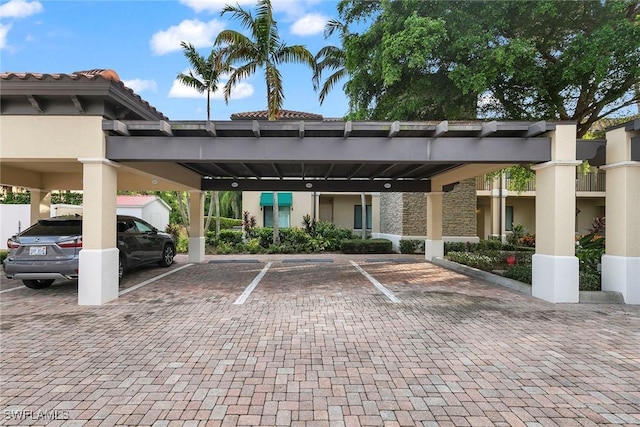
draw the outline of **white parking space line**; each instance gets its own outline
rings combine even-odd
[[[152,278],[119,292],[119,296],[126,294],[142,287],[155,281],[170,275],[188,267],[192,266],[194,264],[188,264],[170,271],[160,275]]]
[[[22,286],[18,286],[20,287],[16,287],[7,289],[0,291],[0,294],[16,290],[20,289],[24,289],[26,287]]]
[[[350,259],[350,263],[364,276],[381,292],[393,303],[399,303],[402,301],[398,298],[388,289],[373,277],[356,263]]]
[[[273,263],[269,261],[265,266],[260,272],[253,280],[248,286],[245,290],[238,298],[234,303],[236,305],[240,305],[244,303],[255,288],[267,272]]]

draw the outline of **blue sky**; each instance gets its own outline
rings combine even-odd
[[[0,5],[0,71],[8,72],[70,73],[74,71],[98,68],[114,69],[124,83],[172,120],[206,120],[206,98],[175,83],[176,74],[187,71],[188,64],[180,48],[180,41],[192,42],[203,56],[207,55],[218,32],[227,28],[242,30],[228,15],[221,17],[219,13],[226,3],[236,4],[236,0],[93,1],[61,1],[1,0]],[[326,40],[323,35],[324,24],[328,19],[337,18],[337,0],[271,0],[281,37],[288,45],[303,44],[314,54],[326,44],[340,44],[336,37]],[[348,104],[340,82],[321,106],[311,84],[311,71],[301,63],[281,67],[284,80],[285,109],[317,113],[326,117],[341,117],[347,112]],[[212,120],[229,120],[231,113],[266,109],[264,77],[260,72],[237,87],[227,106],[221,96],[214,96],[212,103]],[[254,10],[255,0],[238,0],[244,9]]]

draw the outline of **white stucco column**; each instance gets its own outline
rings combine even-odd
[[[576,160],[576,124],[558,124],[555,131],[550,133],[551,141],[551,161],[531,167],[536,173],[536,252],[533,256],[532,267],[532,296],[551,302],[558,303],[579,303],[578,260],[575,255],[575,177],[576,166],[582,162]]]
[[[78,300],[80,305],[100,305],[117,298],[119,289],[118,276],[118,261],[119,253],[116,242],[116,217],[117,169],[118,165],[104,158],[80,158],[79,161],[83,163],[83,247],[80,252],[79,265]]]
[[[436,188],[437,191],[433,191],[427,194],[427,238],[425,242],[425,259],[430,261],[434,258],[444,256],[444,245],[442,237],[443,197],[444,193],[441,188]]]
[[[508,193],[506,186],[505,173],[500,173],[493,181],[491,197],[491,208],[492,224],[491,237],[495,238],[503,242],[505,241],[506,205],[506,200]]]
[[[602,290],[620,292],[624,297],[625,302],[629,304],[640,304],[640,162],[631,161],[631,137],[635,135],[621,127],[608,132],[606,136],[607,140],[606,153],[607,165],[601,168],[606,170],[606,206],[605,210],[606,224],[606,252],[602,259]]]
[[[205,245],[204,222],[204,201],[205,193],[201,191],[191,191],[189,201],[190,217],[188,258],[189,262],[203,262],[205,258]]]
[[[34,224],[39,219],[44,219],[50,217],[51,207],[51,194],[49,191],[38,189],[30,189],[30,224]]]

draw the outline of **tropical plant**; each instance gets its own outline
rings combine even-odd
[[[338,82],[347,76],[346,61],[346,54],[345,49],[337,46],[328,45],[319,50],[315,57],[316,64],[312,80],[315,91],[320,90],[319,95],[319,101],[321,105],[328,94]],[[340,37],[343,42],[348,35],[347,27],[343,24],[336,20],[331,20],[326,23],[324,34],[325,38],[330,37],[336,31],[340,31]],[[326,70],[334,71],[331,75],[327,77],[321,87],[322,73]]]
[[[181,45],[183,52],[189,63],[190,67],[188,73],[179,73],[176,79],[185,85],[194,89],[200,93],[206,93],[207,97],[207,121],[210,121],[211,109],[211,103],[210,101],[211,93],[217,91],[219,81],[222,74],[230,72],[232,68],[222,58],[218,49],[212,49],[207,58],[200,55],[192,44],[182,41]],[[220,205],[218,191],[210,193],[209,211],[206,218],[205,229],[207,229],[211,220],[212,211],[215,206],[216,222],[216,236],[220,231]]]
[[[223,8],[220,15],[231,14],[232,18],[240,21],[241,25],[251,32],[249,36],[237,31],[228,29],[220,32],[216,38],[215,45],[221,47],[221,56],[227,64],[231,66],[238,65],[230,71],[229,78],[224,88],[224,98],[227,103],[234,87],[243,79],[247,78],[256,73],[258,68],[263,68],[267,93],[267,115],[269,120],[276,120],[280,114],[284,98],[284,90],[282,78],[278,66],[287,63],[307,63],[313,71],[315,67],[315,61],[313,56],[304,45],[287,46],[280,37],[278,30],[277,23],[274,18],[270,0],[259,0],[255,17],[239,5],[234,6],[228,5]],[[279,245],[277,192],[274,192],[273,215],[273,245]]]

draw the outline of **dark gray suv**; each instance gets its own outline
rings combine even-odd
[[[50,286],[56,279],[78,279],[79,253],[82,248],[82,216],[44,218],[20,233],[8,239],[7,244],[9,253],[4,262],[5,273],[8,278],[21,279],[26,287],[40,289]],[[131,268],[147,264],[156,263],[163,267],[171,266],[175,253],[175,242],[171,235],[158,230],[144,220],[135,217],[117,215],[117,247],[119,251],[119,279],[121,280],[125,271]]]

